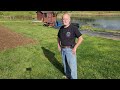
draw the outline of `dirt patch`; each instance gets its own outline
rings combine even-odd
[[[3,50],[5,50],[11,48],[15,48],[15,47],[24,45],[32,43],[33,45],[34,43],[35,45],[36,41],[30,38],[25,37],[20,34],[17,33],[12,31],[5,27],[1,26],[0,27],[0,51]]]

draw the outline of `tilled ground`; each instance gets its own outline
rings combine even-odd
[[[5,50],[11,48],[15,48],[15,47],[24,45],[32,43],[36,43],[36,41],[30,38],[25,37],[20,34],[17,33],[10,30],[9,29],[2,26],[0,26],[0,51],[3,50]]]

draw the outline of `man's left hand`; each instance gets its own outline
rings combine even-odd
[[[76,54],[76,48],[75,47],[72,49],[72,53],[75,54]]]

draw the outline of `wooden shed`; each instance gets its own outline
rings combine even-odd
[[[40,20],[46,24],[48,24],[48,26],[54,26],[56,21],[56,14],[52,11],[37,11],[37,20]]]

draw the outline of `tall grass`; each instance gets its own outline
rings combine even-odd
[[[100,17],[105,16],[109,17],[113,16],[111,17],[116,16],[120,16],[120,11],[70,11],[72,12],[68,11],[67,11],[71,16],[72,17],[88,17],[86,18],[91,17],[89,18],[93,17],[102,16]],[[61,13],[56,17],[61,18],[63,14],[63,13]]]
[[[4,21],[5,20],[30,20],[37,17],[36,12],[37,11],[0,11],[0,20]]]

